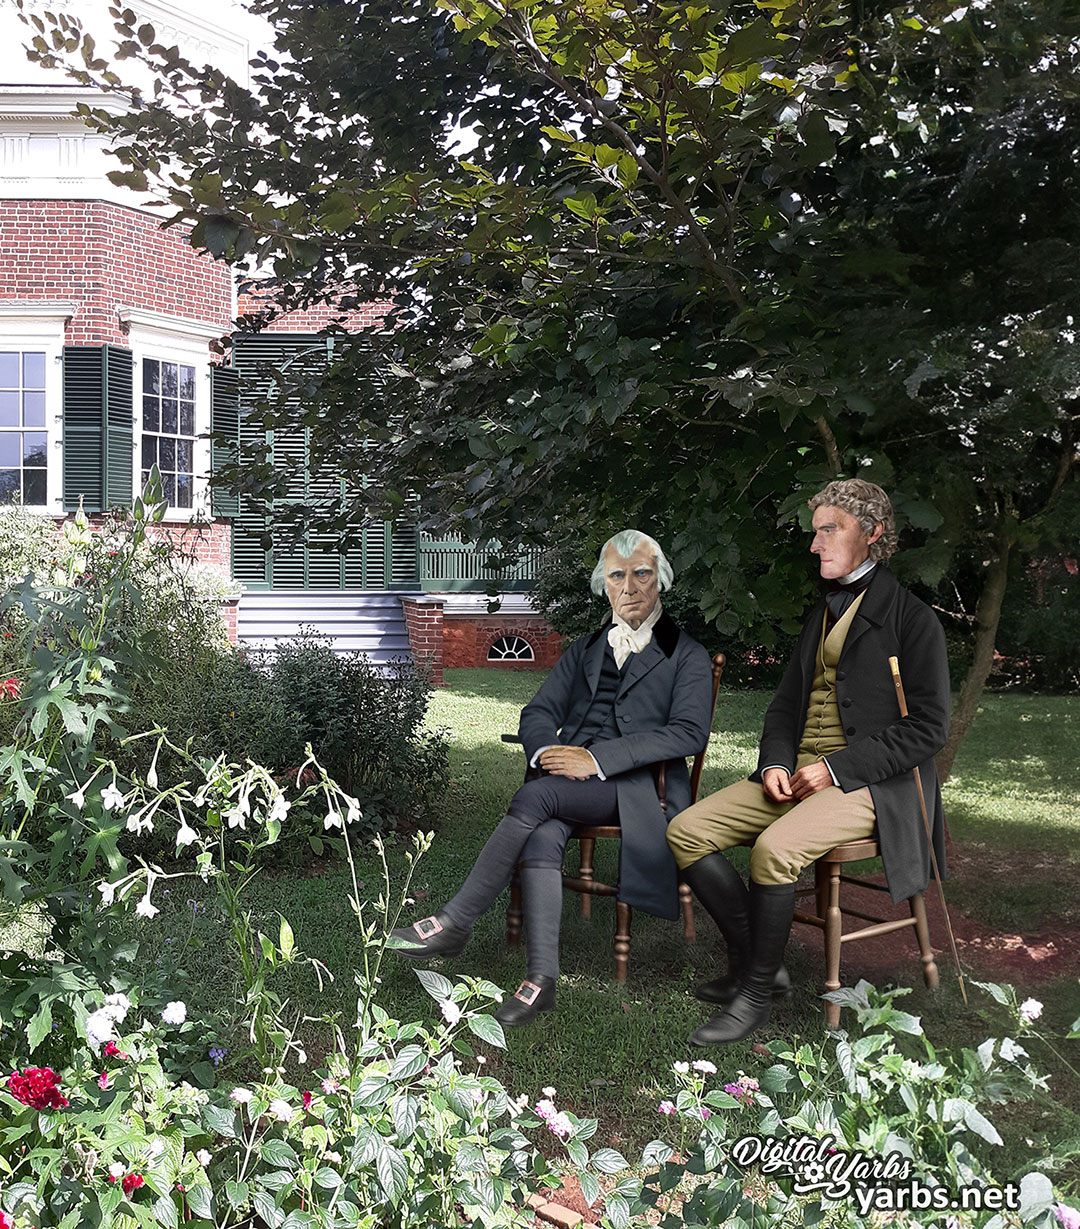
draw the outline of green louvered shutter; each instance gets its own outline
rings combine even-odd
[[[122,505],[130,505],[133,499],[134,440],[133,381],[134,360],[130,350],[106,344],[103,348],[104,386],[104,505],[106,509]]]
[[[130,350],[105,344],[101,346],[65,346],[63,353],[63,500],[65,511],[77,509],[81,495],[86,511],[101,511],[119,504],[130,504],[133,494],[133,360]]]
[[[102,346],[65,346],[63,352],[63,504],[66,511],[76,510],[81,496],[86,511],[100,511],[103,506],[104,489],[103,476],[103,426],[102,417],[104,372]]]
[[[211,365],[211,475],[215,477],[223,466],[235,460],[239,443],[239,375],[235,369],[216,365]],[[216,517],[237,517],[239,513],[239,495],[222,487],[211,486],[212,511]]]

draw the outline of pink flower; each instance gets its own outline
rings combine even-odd
[[[109,1085],[109,1073],[107,1070],[103,1070],[97,1081],[99,1087],[103,1090],[107,1090]]]
[[[302,1092],[302,1099],[303,1109],[306,1111],[310,1110],[313,1100],[313,1096],[311,1092],[306,1090]]]
[[[756,1080],[740,1072],[737,1082],[726,1084],[724,1091],[741,1103],[745,1106],[753,1104],[755,1100],[754,1093],[760,1090],[760,1086]]]
[[[1060,1203],[1056,1203],[1054,1209],[1056,1218],[1064,1229],[1080,1229],[1080,1210],[1071,1207]]]
[[[548,1120],[548,1126],[550,1130],[560,1138],[566,1138],[571,1132],[573,1128],[567,1115],[561,1112],[556,1114]]]
[[[535,1112],[542,1120],[550,1122],[557,1114],[557,1109],[553,1102],[549,1099],[543,1099],[536,1104],[535,1108]]]
[[[662,1100],[658,1107],[658,1112],[664,1115],[674,1115],[676,1108],[673,1102],[669,1100]]]
[[[692,1065],[694,1070],[706,1074],[717,1074],[717,1068],[713,1063],[707,1060],[696,1060]]]
[[[0,682],[0,697],[9,697],[13,699],[18,698],[20,693],[21,683],[17,678],[11,677]]]
[[[328,1095],[337,1091],[340,1086],[338,1081],[332,1077],[328,1077],[322,1080],[321,1085],[323,1092]]]
[[[704,1106],[700,1108],[700,1115],[703,1121],[706,1121],[712,1116],[712,1112],[708,1108]]]

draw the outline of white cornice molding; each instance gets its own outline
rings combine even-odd
[[[150,332],[171,337],[179,336],[196,339],[208,342],[225,334],[229,328],[211,322],[170,315],[133,307],[117,306],[117,315],[121,323],[131,329],[143,332]]]
[[[60,320],[67,321],[73,317],[78,307],[76,302],[37,300],[35,301],[0,301],[0,319],[11,320],[55,321]]]
[[[125,100],[114,95],[106,95],[91,87],[59,86],[0,85],[0,122],[46,120],[52,121],[63,120],[87,130],[82,119],[75,114],[76,107],[82,103],[117,114],[122,113],[129,108]]]
[[[540,617],[541,612],[533,605],[532,594],[517,592],[500,593],[499,597],[501,602],[500,609],[490,615],[487,607],[491,599],[486,593],[462,592],[450,592],[438,593],[443,602],[444,617],[469,617],[476,618],[518,616]]]

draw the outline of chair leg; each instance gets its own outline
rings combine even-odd
[[[680,906],[683,922],[684,938],[687,943],[693,943],[696,939],[696,927],[693,909],[693,894],[688,884],[680,880],[678,889]]]
[[[520,880],[516,872],[511,881],[510,890],[510,898],[506,920],[506,946],[515,948],[520,946],[521,942],[523,911]]]
[[[923,892],[918,892],[909,901],[911,913],[915,921],[915,929],[922,961],[924,982],[927,987],[933,989],[939,985],[939,973],[930,943],[927,916]]]
[[[842,914],[839,906],[840,866],[835,864],[824,868],[827,875],[827,907],[824,915],[826,924],[824,931],[826,967],[826,992],[838,990],[841,984],[839,978],[841,955]],[[825,1005],[825,1021],[828,1029],[838,1028],[840,1017],[840,1005],[826,1000]]]
[[[620,984],[625,984],[627,980],[629,958],[631,943],[631,930],[632,910],[630,906],[620,901],[616,901],[616,926],[614,940],[615,980]]]
[[[590,883],[594,878],[594,861],[595,839],[583,837],[579,840],[580,850],[579,878]],[[591,894],[586,892],[581,895],[580,913],[583,919],[591,919]]]

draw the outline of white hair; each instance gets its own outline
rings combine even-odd
[[[591,575],[590,586],[593,593],[599,596],[605,592],[606,571],[605,564],[605,555],[610,547],[621,559],[629,559],[643,543],[653,552],[659,590],[663,591],[671,587],[674,577],[673,570],[660,545],[651,536],[636,530],[628,529],[620,531],[607,540],[601,548],[598,561]]]

